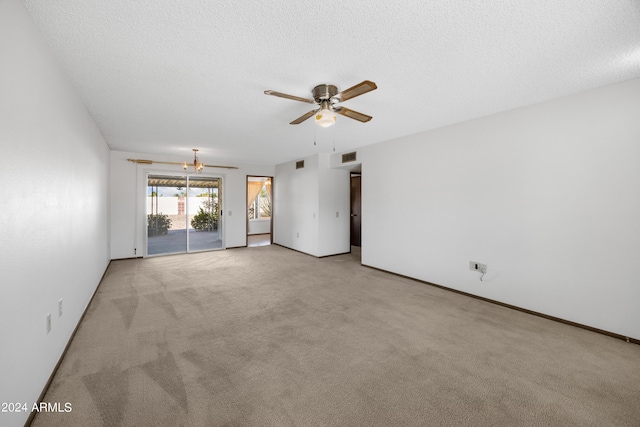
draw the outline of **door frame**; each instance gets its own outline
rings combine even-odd
[[[274,210],[275,202],[274,204],[275,186],[274,177],[266,175],[246,175],[245,184],[245,194],[244,198],[245,204],[245,223],[246,221],[245,230],[245,247],[248,247],[249,227],[248,207],[246,205],[246,201],[248,197],[248,183],[250,178],[266,178],[270,179],[271,183],[271,208],[270,233],[270,243],[272,246],[274,239],[274,226],[275,208]]]
[[[197,253],[220,250],[226,249],[226,221],[223,216],[225,201],[225,192],[224,188],[226,180],[223,174],[199,174],[175,171],[144,169],[142,175],[143,179],[141,185],[143,189],[141,193],[142,197],[140,201],[143,207],[141,210],[140,224],[144,224],[143,228],[143,258],[172,255]],[[221,247],[194,251],[189,251],[189,245],[188,234],[189,224],[185,223],[187,233],[186,242],[186,248],[184,252],[176,252],[156,254],[148,254],[147,209],[147,193],[149,178],[150,175],[171,176],[178,178],[185,178],[188,187],[189,179],[192,177],[210,178],[219,180],[218,196],[219,198],[219,216],[221,223],[218,229],[221,242]],[[188,198],[185,202],[185,215],[188,217],[189,212],[188,207]]]
[[[349,226],[350,234],[350,246],[355,246],[362,247],[362,199],[361,195],[362,183],[362,172],[350,172],[350,228]],[[355,178],[359,180],[358,190],[359,208],[358,216],[359,214],[359,222],[358,220],[359,227],[358,234],[359,244],[354,244],[353,240],[354,238],[354,214],[353,210],[354,196],[354,188],[353,184]]]

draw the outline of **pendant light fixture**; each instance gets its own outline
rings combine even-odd
[[[198,149],[193,149],[194,153],[193,167],[196,173],[200,174],[204,168],[204,163],[200,162],[198,159],[197,155]],[[185,171],[187,171],[189,166],[188,162],[183,162],[182,166]]]

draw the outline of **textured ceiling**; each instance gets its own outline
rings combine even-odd
[[[510,0],[354,1],[316,0],[225,1],[187,0],[22,0],[113,150],[177,155],[175,159],[190,158],[193,148],[200,148],[199,158],[206,163],[234,162],[276,164],[316,153],[346,150],[554,98],[640,76],[640,2],[636,0],[537,0],[529,3]],[[309,110],[312,105],[264,95],[266,88],[308,98],[316,84],[329,83],[344,89],[369,78],[379,89],[346,102],[342,105],[374,117],[365,124],[339,116],[336,126],[322,130],[310,120],[296,126],[287,124]]]

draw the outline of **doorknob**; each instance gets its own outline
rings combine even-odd
[[[359,216],[356,214],[352,214],[349,216],[354,217]]]

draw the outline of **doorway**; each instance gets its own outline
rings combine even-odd
[[[222,178],[182,175],[149,175],[147,177],[147,192],[146,196],[147,216],[147,256],[197,252],[224,248],[221,210],[222,202]]]
[[[350,207],[350,245],[360,247],[361,245],[361,174],[357,173],[351,173]]]
[[[246,228],[247,232],[246,241],[246,245],[250,247],[271,245],[273,242],[273,199],[272,195],[273,191],[273,177],[261,176],[247,176],[246,188],[247,192],[247,221]]]

